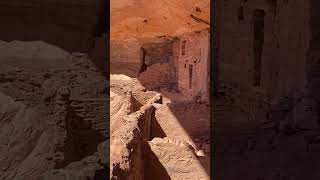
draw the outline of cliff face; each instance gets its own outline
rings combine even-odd
[[[108,172],[107,147],[107,140],[109,132],[107,119],[109,115],[105,108],[109,102],[106,94],[107,80],[97,69],[87,56],[81,53],[69,53],[55,46],[40,41],[30,42],[13,41],[8,43],[0,41],[0,150],[0,179],[6,180],[19,179],[62,179],[68,175],[77,179],[107,179],[101,171]]]
[[[110,40],[111,52],[110,56],[111,66],[111,73],[117,73],[121,72],[131,76],[136,76],[139,70],[140,52],[140,48],[143,44],[152,42],[159,39],[159,38],[179,36],[186,33],[209,28],[210,20],[210,1],[206,0],[190,0],[186,1],[182,0],[130,0],[114,0],[110,2]],[[121,68],[124,64],[130,67],[125,69]]]
[[[190,0],[186,1],[182,0],[161,0],[163,1],[155,0],[119,0],[115,1],[111,1],[111,7],[110,30],[110,40],[117,40],[128,39],[133,37],[138,38],[150,38],[163,35],[176,35],[209,27],[210,9],[210,1],[204,0]]]
[[[1,24],[0,35],[0,39],[8,41],[17,40],[29,41],[40,40],[57,45],[69,51],[87,51],[89,46],[92,44],[93,39],[99,32],[99,26],[102,26],[100,21],[102,14],[102,10],[103,0],[83,0],[77,1],[73,0],[69,1],[55,0],[34,0],[30,1],[8,0],[2,0],[0,3],[0,18]]]

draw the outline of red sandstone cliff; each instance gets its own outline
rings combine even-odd
[[[172,37],[179,36],[183,34],[208,28],[210,23],[210,1],[206,0],[147,0],[112,0],[110,6],[111,10],[110,15],[110,38],[111,52],[110,57],[111,73],[124,73],[131,76],[136,76],[137,72],[139,68],[140,48],[144,43],[153,41],[161,37]],[[125,65],[126,69],[121,68]]]

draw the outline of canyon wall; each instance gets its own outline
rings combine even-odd
[[[113,74],[123,74],[127,75],[131,77],[137,77],[138,74],[140,69],[141,64],[141,60],[140,53],[142,44],[138,40],[133,38],[127,41],[111,41],[110,44],[110,73]],[[112,35],[110,35],[111,39]]]
[[[294,91],[305,91],[306,83],[306,61],[310,38],[309,19],[309,14],[304,12],[309,12],[309,2],[287,1],[267,1],[263,0],[249,1],[241,1],[234,0],[220,3],[218,8],[222,8],[219,21],[219,73],[219,77],[221,81],[231,82],[249,87],[256,87],[259,89],[265,89],[268,93],[278,97],[282,95],[288,95],[294,93]]]
[[[160,94],[151,93],[149,96],[147,92],[141,91],[143,88],[137,81],[128,77],[123,77],[127,79],[121,79],[121,76],[113,75],[111,77],[112,82],[110,108],[111,106],[110,120],[111,124],[110,125],[111,132],[110,133],[110,166],[111,164],[110,175],[111,179],[115,179],[120,178],[120,179],[137,180],[144,179],[144,173],[145,169],[144,164],[145,159],[143,152],[145,141],[152,139],[151,135],[152,129],[151,129],[153,121],[155,121],[155,111],[154,104],[161,102],[161,98]],[[137,89],[128,89],[120,85],[126,84],[126,86],[135,85]],[[121,126],[123,128],[117,128]]]
[[[319,42],[318,38],[319,22],[319,2],[314,1],[268,0],[230,0],[228,1],[216,1],[215,8],[217,40],[218,76],[219,83],[217,87],[218,92],[213,104],[214,118],[215,168],[213,176],[217,179],[236,179],[240,176],[246,179],[311,179],[320,176],[312,170],[306,170],[316,166],[317,162],[316,147],[320,145],[314,142],[314,137],[319,137],[319,79]],[[249,167],[251,173],[246,173]]]
[[[1,105],[0,114],[9,114],[0,118],[1,139],[0,144],[3,148],[7,142],[13,142],[12,146],[0,150],[1,157],[0,162],[0,179],[10,180],[19,178],[28,179],[36,179],[44,176],[48,179],[57,179],[58,176],[66,178],[67,174],[77,177],[91,179],[108,176],[101,174],[101,170],[108,171],[109,163],[106,156],[109,133],[108,122],[109,112],[105,108],[109,102],[106,93],[107,81],[85,54],[77,53],[69,53],[60,48],[40,41],[30,42],[13,41],[0,43],[0,72],[0,91]],[[62,174],[53,173],[60,170]]]
[[[235,1],[221,2],[217,4],[221,11],[217,24],[218,45],[218,72],[219,84],[221,91],[227,83],[228,84],[239,91],[236,96],[245,104],[249,103],[248,94],[262,94],[270,111],[281,111],[286,110],[293,114],[294,126],[307,127],[312,129],[317,127],[317,106],[315,100],[318,90],[317,71],[318,73],[317,58],[318,57],[316,36],[317,28],[316,20],[317,14],[313,10],[318,5],[311,1],[302,2],[294,1],[266,1],[262,0],[250,1]],[[257,112],[249,107],[246,111],[254,114]],[[255,103],[259,104],[259,99],[251,102],[254,107]]]
[[[43,0],[21,1],[18,0],[10,1],[3,0],[0,4],[0,19],[2,23],[0,31],[0,39],[7,41],[15,40],[30,41],[40,40],[57,45],[69,51],[74,51],[87,52],[93,45],[95,37],[101,35],[101,30],[105,31],[104,25],[108,22],[102,22],[103,11],[106,7],[105,1],[97,0],[91,1],[87,0],[75,1],[49,0]]]
[[[159,124],[159,114],[156,112],[167,114],[165,120],[169,122],[171,127],[174,123],[174,116],[170,116],[171,111],[167,105],[169,100],[160,94],[152,91],[147,91],[137,79],[128,77],[123,75],[111,75],[110,107],[111,123],[110,127],[111,131],[110,136],[110,164],[111,166],[110,171],[111,179],[125,179],[132,180],[155,179],[159,180],[168,179],[209,179],[209,175],[199,162],[199,158],[196,154],[196,150],[192,143],[181,137],[176,136],[172,137],[168,137],[164,131],[164,127]],[[177,130],[175,126],[170,128]]]
[[[111,8],[110,17],[110,44],[111,48],[110,65],[111,74],[125,74],[133,77],[137,77],[140,67],[140,48],[143,44],[157,42],[157,39],[163,37],[176,37],[182,34],[204,29],[209,27],[210,6],[210,2],[206,0],[193,0],[189,1],[179,0],[174,1],[168,0],[159,1],[155,0],[150,1],[142,0],[137,1],[133,0],[120,0],[116,1],[111,1],[110,8]]]

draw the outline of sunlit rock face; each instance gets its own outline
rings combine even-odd
[[[121,72],[130,76],[137,76],[139,70],[140,60],[140,47],[145,43],[155,41],[160,38],[171,37],[178,37],[183,34],[208,28],[210,23],[210,0],[127,0],[112,0],[110,3],[110,38],[111,54],[110,59],[111,63],[111,73],[119,73]],[[122,66],[131,67],[123,72]]]
[[[111,16],[110,29],[111,33],[110,40],[123,40],[131,38],[152,38],[163,35],[178,35],[182,33],[193,31],[205,28],[209,26],[205,22],[209,23],[210,13],[210,1],[206,0],[141,0],[111,0]],[[195,18],[202,19],[203,22],[195,20]]]

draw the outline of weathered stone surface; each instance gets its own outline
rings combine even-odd
[[[152,164],[159,161],[166,170],[169,177],[174,180],[191,179],[210,179],[206,172],[203,168],[198,162],[196,155],[193,148],[186,142],[171,138],[154,138],[153,140],[148,142],[151,150],[159,160],[153,159],[152,155],[147,154],[148,162],[145,163],[149,165],[145,167],[152,167]],[[159,172],[155,172],[148,168],[146,173],[149,178],[153,177],[161,179],[158,173]],[[163,177],[161,178],[167,179],[167,177]]]
[[[131,0],[120,0],[118,1],[111,1],[110,6],[111,10],[110,15],[110,47],[111,51],[110,60],[111,73],[118,74],[125,74],[133,77],[137,77],[140,67],[140,48],[145,44],[156,43],[164,39],[172,39],[173,37],[177,37],[183,34],[208,28],[210,23],[210,2],[207,0],[196,1],[198,0],[185,1],[181,0],[171,1],[167,0],[161,1],[147,1],[141,0],[137,1]],[[165,53],[161,55],[164,57]]]
[[[109,167],[109,160],[104,159],[108,156],[108,149],[105,145],[107,141],[104,142],[100,144],[99,144],[97,149],[97,153],[88,156],[84,158],[80,161],[70,163],[69,165],[64,168],[60,169],[57,169],[48,171],[37,177],[40,180],[55,180],[57,179],[62,180],[70,180],[68,179],[75,180],[87,180],[106,179],[108,176],[108,172],[107,167]]]
[[[128,88],[140,85],[134,79],[124,76],[112,75],[111,78],[112,85],[111,90],[111,99],[110,106],[111,110],[110,143],[110,172],[111,178],[130,179],[143,179],[143,163],[142,148],[143,140],[149,138],[151,122],[154,109],[152,105],[153,101],[158,101],[158,97],[152,98],[154,96],[142,96],[148,92],[141,91],[140,87],[130,90]],[[125,83],[127,87],[122,87]],[[140,97],[146,98],[148,99],[140,99]]]
[[[197,30],[202,29],[209,26],[210,12],[210,2],[205,0],[198,1],[194,0],[188,1],[171,1],[167,0],[161,1],[145,1],[123,0],[118,1],[111,1],[110,7],[111,9],[110,28],[110,39],[113,40],[115,39],[120,40],[128,39],[134,37],[154,37],[164,35],[170,35],[194,31]],[[205,22],[200,23],[190,16],[192,15],[202,20]],[[200,10],[197,11],[197,6]]]
[[[1,139],[0,143],[1,145],[0,152],[1,156],[0,161],[1,174],[0,179],[14,179],[20,177],[35,177],[35,175],[44,171],[48,168],[52,167],[53,163],[49,161],[53,148],[52,142],[47,140],[53,138],[53,134],[47,130],[46,124],[43,120],[46,116],[34,108],[29,108],[20,102],[15,102],[9,97],[1,93],[1,107],[0,111],[1,117],[1,131],[0,135]]]
[[[185,132],[186,130],[193,135],[208,132],[199,128],[193,128],[191,120],[202,115],[201,113],[209,113],[203,110],[203,106],[200,111],[188,111],[188,119],[183,123],[196,131],[189,131],[189,129],[183,129],[177,120],[174,115],[180,116],[183,114],[173,114],[178,112],[175,108],[172,113],[168,105],[168,99],[163,97],[163,94],[145,90],[135,78],[131,78],[121,75],[111,75],[111,114],[110,161],[111,165],[110,172],[112,178],[129,179],[152,179],[156,178],[169,179],[209,179],[209,174],[208,170],[210,165],[203,165],[200,159],[197,158],[195,153],[197,148],[193,144],[189,145],[186,141],[193,141]],[[193,109],[195,108],[186,102],[181,102],[181,108],[179,112],[183,113],[189,108]],[[175,157],[168,162],[162,158],[162,154],[166,154],[165,158]],[[200,157],[205,159],[204,163],[208,163],[209,153],[204,157]],[[160,147],[153,147],[153,143],[160,142]],[[209,141],[201,139],[201,142],[209,144]],[[189,178],[186,172],[193,173]],[[170,138],[161,139],[166,136],[165,132]],[[175,140],[180,137],[184,140]],[[190,115],[195,112],[198,115]],[[203,121],[208,122],[208,118]]]
[[[105,108],[109,102],[106,95],[106,80],[87,57],[78,55],[74,56],[60,48],[41,42],[29,42],[13,41],[1,43],[0,47],[1,55],[0,60],[1,64],[0,87],[1,94],[0,109],[0,179],[8,180],[19,179],[36,179],[44,174],[50,175],[52,179],[59,179],[58,174],[54,175],[53,171],[60,171],[65,173],[58,173],[62,176],[69,175],[77,179],[89,176],[93,180],[95,176],[108,177],[102,172],[108,172],[108,161],[105,157],[106,145],[109,132],[107,119],[109,115]],[[69,166],[74,168],[68,169]]]
[[[205,101],[209,102],[209,83],[210,75],[209,77],[210,67],[210,50],[209,52],[210,44],[210,39],[209,32],[205,30],[204,31],[193,33],[189,33],[181,35],[177,52],[178,59],[177,63],[178,81],[178,88],[181,92],[187,96],[192,97],[194,100]]]

